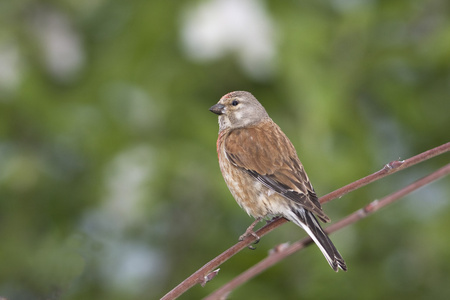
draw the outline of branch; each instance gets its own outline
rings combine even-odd
[[[450,151],[450,142],[449,142],[442,145],[426,151],[410,158],[405,160],[401,160],[393,161],[387,164],[380,170],[372,174],[358,180],[334,191],[321,197],[319,201],[323,204],[341,196],[375,181],[394,173],[419,163],[446,152]]]
[[[374,201],[344,218],[326,229],[327,233],[331,233],[339,230],[362,219],[384,207],[396,201],[423,186],[440,178],[450,174],[450,164],[447,165],[425,177],[379,200]],[[312,243],[312,239],[308,237],[294,243],[290,246],[283,244],[279,247],[270,253],[270,255],[220,288],[204,299],[206,300],[221,299],[225,299],[231,291],[280,261],[290,255],[302,249],[306,246]]]
[[[321,203],[325,203],[342,196],[352,191],[384,177],[411,166],[446,152],[450,151],[450,142],[429,150],[403,161],[393,161],[387,164],[380,170],[370,175],[358,180],[324,196],[319,199]],[[198,284],[204,285],[216,275],[218,271],[217,268],[223,263],[240,251],[250,245],[256,240],[251,235],[228,249],[210,261],[162,297],[161,300],[168,300],[175,299],[195,285]],[[283,218],[277,218],[257,231],[256,233],[260,238],[288,221]]]

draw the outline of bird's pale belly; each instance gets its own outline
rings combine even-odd
[[[224,179],[231,193],[237,202],[247,213],[255,218],[261,217],[264,218],[283,214],[289,206],[289,201],[274,191],[266,187],[261,183],[250,175],[245,171],[231,166],[230,172],[222,172],[222,174],[229,174],[224,176]],[[220,164],[221,170],[224,166],[221,161]]]

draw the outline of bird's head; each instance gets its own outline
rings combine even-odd
[[[244,91],[235,91],[227,94],[222,97],[217,104],[208,109],[219,116],[219,132],[228,129],[243,128],[257,123],[269,117],[263,106],[258,101],[251,93]]]

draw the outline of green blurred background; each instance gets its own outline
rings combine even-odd
[[[450,4],[448,0],[409,1],[343,0],[261,1],[251,0],[168,1],[71,0],[49,1],[2,0],[0,6],[0,296],[10,299],[158,299],[199,267],[235,243],[252,220],[237,206],[221,177],[216,157],[217,117],[207,109],[232,90],[251,90],[294,143],[318,194],[323,195],[379,169],[389,161],[406,158],[450,141]],[[445,177],[372,216],[331,236],[347,263],[350,271],[334,274],[315,245],[292,256],[234,291],[231,299],[450,299],[449,179]],[[448,153],[391,176],[330,203],[323,208],[333,221],[426,175],[449,161]],[[292,224],[286,224],[261,240],[255,251],[244,250],[222,266],[219,275],[205,287],[195,286],[180,299],[200,299],[266,256],[274,245],[303,238],[306,233]]]

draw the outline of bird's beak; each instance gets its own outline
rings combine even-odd
[[[225,107],[225,106],[219,103],[216,104],[209,108],[209,110],[214,113],[218,115],[222,115],[224,113]]]

